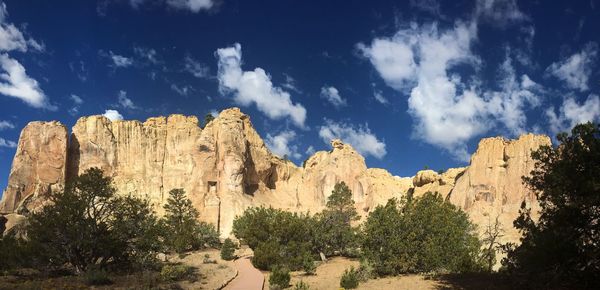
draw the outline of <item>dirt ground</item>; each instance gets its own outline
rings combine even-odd
[[[109,275],[114,284],[103,286],[94,286],[93,289],[217,289],[230,280],[236,275],[236,270],[232,261],[225,261],[220,258],[220,252],[211,248],[210,250],[196,251],[190,253],[181,259],[176,256],[169,256],[169,262],[179,262],[196,268],[195,273],[197,278],[193,281],[180,281],[172,283],[165,283],[161,282],[159,272],[154,272],[138,273],[131,275]],[[0,276],[0,289],[90,289],[91,287],[86,285],[84,279],[78,276],[63,276],[54,278],[42,277],[33,273],[26,273],[34,271],[22,270],[20,275],[14,275]],[[206,253],[209,255],[209,259],[218,261],[216,264],[203,264]]]
[[[486,275],[471,276],[445,276],[429,279],[422,275],[402,275],[402,276],[373,279],[360,283],[357,289],[368,290],[380,290],[384,289],[405,290],[456,289],[478,289],[501,290],[510,289],[510,287],[496,278],[490,277]],[[310,290],[341,289],[339,285],[340,279],[344,271],[352,266],[358,269],[359,261],[340,257],[335,257],[318,266],[316,271],[316,275],[307,276],[302,272],[291,272],[291,287],[301,280],[310,286]],[[264,272],[266,279],[264,289],[269,289],[269,285],[268,280],[269,276],[269,272]]]

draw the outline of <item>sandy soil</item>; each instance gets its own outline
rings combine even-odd
[[[501,290],[510,289],[506,282],[487,275],[445,276],[432,279],[428,279],[422,275],[402,275],[402,276],[373,279],[360,283],[357,289],[368,290],[379,290],[384,289],[405,290],[456,289],[480,289]],[[309,285],[311,290],[341,289],[339,285],[340,279],[344,271],[352,266],[358,269],[359,261],[340,257],[335,257],[322,264],[317,267],[316,275],[308,276],[301,272],[291,272],[291,287],[301,280]],[[268,280],[269,276],[269,272],[264,272],[265,276],[265,285],[264,289],[269,289],[269,285]]]
[[[175,262],[180,262],[183,264],[197,268],[197,273],[199,276],[199,280],[194,282],[186,281],[177,282],[177,284],[184,289],[217,289],[221,287],[236,276],[237,272],[233,261],[225,261],[220,258],[220,251],[215,249],[210,249],[201,251],[193,252],[187,255],[182,259],[175,257],[170,257],[170,261]],[[207,253],[209,255],[209,259],[217,261],[217,264],[204,264],[203,262]]]
[[[169,257],[169,262],[179,262],[196,268],[197,281],[181,281],[173,283],[164,283],[160,281],[160,276],[158,272],[137,273],[132,275],[111,275],[110,278],[114,283],[106,286],[94,286],[93,289],[202,289],[218,289],[228,281],[234,278],[236,271],[233,261],[225,261],[220,258],[220,251],[213,249],[193,252],[180,259],[176,256]],[[4,276],[0,276],[0,289],[90,289],[91,287],[86,285],[82,277],[74,276],[65,276],[54,278],[41,277],[38,275],[33,274],[16,276],[14,275]],[[208,254],[211,260],[216,260],[218,264],[203,264],[205,254]]]

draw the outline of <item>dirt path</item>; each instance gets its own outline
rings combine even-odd
[[[253,266],[251,262],[249,257],[244,257],[235,261],[235,265],[238,271],[238,276],[223,289],[228,290],[259,290],[263,289],[264,279],[264,275],[257,269]]]

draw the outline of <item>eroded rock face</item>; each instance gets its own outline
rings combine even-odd
[[[44,204],[49,194],[54,191],[61,190],[64,185],[66,172],[68,134],[66,128],[61,123],[54,121],[52,122],[31,122],[22,130],[10,173],[7,187],[4,192],[0,204],[0,213],[9,213],[25,211],[29,208],[36,208]]]
[[[531,152],[544,145],[551,145],[550,137],[542,135],[527,134],[521,136],[516,140],[506,140],[502,138],[487,138],[480,141],[477,151],[472,155],[469,167],[465,171],[457,180],[455,185],[448,197],[449,201],[465,210],[474,222],[479,225],[480,231],[484,230],[487,224],[495,222],[496,216],[503,226],[505,232],[504,241],[517,241],[520,235],[512,225],[513,220],[517,217],[521,203],[525,202],[535,216],[539,208],[535,195],[522,183],[521,177],[530,173],[534,166],[534,162],[531,157]]]
[[[183,188],[200,214],[200,219],[215,225],[223,237],[229,236],[235,216],[252,206],[271,206],[285,210],[316,213],[322,210],[336,183],[344,181],[352,191],[358,212],[363,218],[378,205],[384,204],[391,198],[401,198],[408,195],[419,196],[428,191],[437,192],[466,211],[477,224],[485,225],[488,217],[499,215],[502,223],[510,227],[522,200],[536,206],[534,196],[521,185],[521,176],[528,173],[533,165],[529,153],[541,145],[549,144],[549,137],[526,135],[512,142],[499,138],[483,139],[468,168],[452,168],[441,174],[428,170],[419,172],[413,177],[397,177],[382,169],[367,168],[364,158],[349,145],[339,140],[331,140],[331,151],[318,151],[300,167],[271,153],[251,124],[249,117],[236,108],[225,110],[202,130],[197,118],[179,115],[151,118],[142,123],[138,121],[111,121],[101,115],[80,118],[73,128],[69,143],[66,128],[56,122],[32,122],[22,132],[5,195],[0,207],[4,213],[33,210],[41,206],[49,193],[62,189],[66,180],[92,167],[98,167],[114,179],[114,185],[120,194],[129,194],[149,198],[160,215],[170,189]]]

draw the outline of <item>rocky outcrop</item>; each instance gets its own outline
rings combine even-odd
[[[74,126],[69,141],[66,128],[56,122],[32,122],[22,132],[10,177],[0,208],[5,213],[26,212],[40,207],[51,193],[62,189],[66,181],[92,167],[98,167],[113,178],[114,184],[120,194],[129,194],[148,198],[160,214],[169,192],[172,188],[183,188],[200,214],[200,219],[215,225],[223,238],[230,234],[234,217],[249,207],[264,205],[288,210],[314,213],[322,210],[336,183],[343,181],[350,187],[359,213],[363,218],[378,205],[384,204],[391,198],[401,198],[408,195],[419,196],[428,191],[437,192],[469,213],[475,222],[482,225],[487,222],[486,217],[501,215],[503,223],[510,226],[522,200],[535,205],[534,197],[521,185],[520,177],[530,171],[532,163],[528,152],[550,142],[545,136],[526,135],[515,141],[493,138],[482,140],[468,167],[450,169],[440,174],[430,170],[420,171],[413,177],[397,177],[382,169],[367,168],[364,158],[349,145],[339,140],[331,140],[331,150],[315,152],[300,167],[271,153],[252,125],[249,117],[236,108],[225,110],[204,128],[199,127],[198,118],[180,115],[150,118],[144,122],[134,121],[112,121],[102,116],[81,117]]]
[[[62,189],[65,183],[68,133],[66,128],[60,122],[31,122],[22,130],[8,180],[8,187],[4,190],[0,207],[0,213],[23,212],[33,208],[38,208],[46,202],[49,194]]]
[[[525,202],[535,216],[539,209],[536,197],[522,182],[522,176],[529,175],[534,166],[534,162],[531,157],[531,152],[543,145],[551,145],[550,138],[542,135],[526,134],[515,140],[507,140],[501,137],[481,139],[477,151],[472,155],[469,166],[457,180],[455,185],[448,197],[449,201],[465,210],[474,222],[480,225],[480,230],[484,229],[489,223],[493,223],[498,218],[505,232],[504,241],[517,241],[520,235],[511,224],[517,216],[521,204]]]

